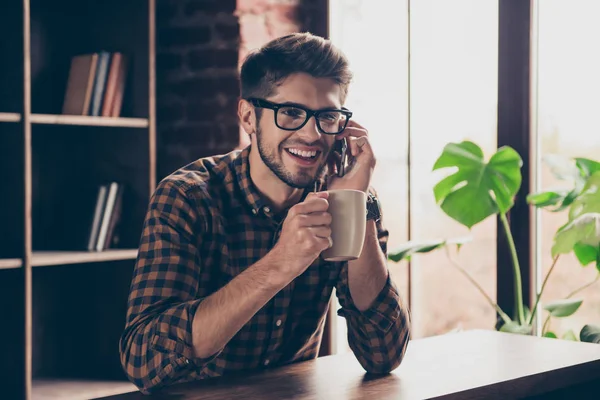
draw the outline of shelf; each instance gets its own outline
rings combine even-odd
[[[0,112],[0,122],[20,122],[22,116],[18,113],[10,113]]]
[[[97,252],[69,252],[59,251],[33,252],[32,266],[36,267],[61,265],[70,264],[85,263],[102,262],[135,259],[137,256],[137,249],[116,249]],[[0,259],[0,269],[20,268],[23,264],[20,258],[12,258],[10,259]]]
[[[65,252],[61,251],[41,252],[34,252],[33,256],[32,265],[35,267],[59,265],[83,263],[87,263],[135,259],[137,256],[137,249],[115,249],[96,252]]]
[[[7,269],[20,268],[22,265],[21,259],[17,258],[12,258],[10,259],[0,259],[0,270],[3,269]]]
[[[35,124],[73,125],[92,126],[114,127],[131,128],[147,128],[149,125],[149,121],[145,118],[123,118],[103,117],[87,116],[69,115],[47,114],[31,114],[31,122]]]
[[[33,379],[32,398],[35,400],[84,400],[121,394],[136,391],[138,390],[132,383],[125,381],[108,381],[86,380],[48,379]]]

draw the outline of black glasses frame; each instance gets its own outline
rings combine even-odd
[[[337,135],[343,132],[353,114],[351,111],[344,107],[340,109],[333,108],[316,110],[312,110],[303,106],[293,103],[274,103],[264,99],[254,98],[248,98],[247,100],[256,107],[270,109],[274,111],[274,121],[276,126],[280,129],[288,131],[295,131],[300,129],[305,126],[309,119],[314,116],[319,132],[329,135]],[[294,107],[303,110],[306,114],[306,118],[304,122],[296,128],[291,129],[282,127],[277,123],[277,115],[279,110],[285,107]],[[331,112],[332,111],[339,112],[345,115],[346,117],[344,124],[338,132],[334,133],[326,132],[322,129],[318,118],[321,113]]]

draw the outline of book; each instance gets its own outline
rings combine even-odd
[[[110,243],[109,230],[111,223],[111,219],[118,202],[120,202],[120,198],[119,194],[121,185],[116,182],[111,182],[108,186],[105,204],[97,237],[95,248],[96,251],[107,249]]]
[[[108,77],[106,81],[106,86],[104,94],[104,98],[102,102],[102,108],[101,115],[104,117],[108,117],[112,116],[113,111],[113,107],[117,86],[121,77],[121,70],[122,54],[119,52],[117,52],[112,55]]]
[[[128,59],[125,55],[121,55],[120,58],[119,73],[116,85],[115,90],[111,104],[111,117],[118,117],[121,115],[122,105],[125,89],[128,72]]]
[[[102,185],[98,188],[98,192],[95,205],[93,218],[89,233],[89,237],[87,246],[87,250],[91,251],[95,250],[101,223],[106,201],[107,193],[108,189],[106,185]]]
[[[95,116],[100,116],[103,98],[106,85],[107,76],[109,71],[109,66],[111,54],[105,51],[101,51],[98,56],[98,63],[93,88],[91,103],[88,115]]]
[[[87,115],[90,106],[93,87],[95,79],[98,60],[98,53],[74,56],[71,60],[70,68],[63,104],[62,113],[70,115]]]

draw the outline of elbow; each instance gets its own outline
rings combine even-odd
[[[399,332],[401,332],[395,340],[390,341],[391,345],[387,347],[387,351],[383,356],[383,354],[378,357],[372,357],[369,361],[365,360],[365,362],[361,363],[366,372],[370,374],[387,374],[398,368],[404,360],[410,338],[410,331],[408,326],[407,326]]]
[[[125,361],[122,361],[122,367],[127,379],[137,387],[140,392],[147,395],[155,392],[164,386],[164,379],[162,379],[158,371],[150,368],[142,362],[141,364],[133,358],[131,358]]]
[[[151,394],[163,386],[161,377],[158,369],[150,367],[147,361],[146,349],[136,347],[140,353],[135,353],[132,348],[131,342],[122,338],[119,347],[121,367],[127,379],[137,387],[142,394]]]

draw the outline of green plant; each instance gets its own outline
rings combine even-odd
[[[509,247],[514,283],[514,316],[509,316],[498,306],[470,274],[451,255],[449,248],[454,245],[458,249],[468,241],[463,239],[443,239],[421,243],[412,241],[389,253],[388,259],[395,262],[410,258],[414,253],[425,253],[444,248],[452,265],[474,285],[496,311],[502,322],[498,327],[502,331],[523,334],[531,334],[539,302],[549,278],[561,255],[573,252],[583,267],[594,263],[599,273],[594,281],[574,291],[565,298],[547,303],[543,307],[548,313],[542,334],[548,337],[557,337],[555,333],[546,330],[551,317],[563,318],[570,316],[578,310],[582,303],[581,299],[573,298],[577,293],[596,282],[600,276],[600,163],[584,158],[574,158],[571,163],[559,163],[557,158],[547,158],[555,176],[570,183],[567,189],[554,189],[528,195],[526,201],[532,206],[551,212],[556,212],[568,209],[568,220],[555,233],[552,248],[552,263],[544,279],[531,311],[523,301],[520,264],[508,217],[522,182],[522,158],[512,147],[502,146],[486,163],[482,149],[473,142],[448,143],[433,166],[434,171],[452,168],[452,172],[444,177],[434,186],[433,191],[436,202],[444,213],[470,230],[476,225],[492,216],[497,216],[502,225]],[[600,327],[586,325],[580,333],[580,340],[600,342]],[[575,334],[570,330],[562,338],[576,340]]]

